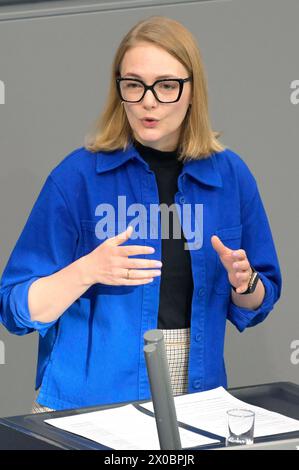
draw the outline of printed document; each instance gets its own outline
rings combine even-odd
[[[251,405],[234,397],[222,387],[206,391],[179,396],[174,398],[176,409],[177,419],[181,422],[224,437],[228,437],[228,432],[226,411],[235,408],[243,408],[251,410],[255,412],[255,418],[254,437],[258,437],[296,431],[299,431],[299,420],[290,418],[278,413],[269,411],[260,407]],[[149,410],[153,410],[152,402],[141,405]]]
[[[137,409],[132,405],[126,405],[120,407],[75,415],[66,417],[48,419],[44,422],[56,427],[84,437],[92,440],[112,449],[123,450],[159,450],[160,448],[155,418],[147,415]],[[184,429],[179,428],[182,447],[192,447],[214,443],[218,441]]]
[[[251,405],[234,397],[222,387],[206,391],[178,396],[174,398],[178,422],[186,424],[205,432],[214,434],[211,438],[179,427],[182,447],[188,448],[221,442],[217,439],[228,437],[228,432],[226,411],[233,408],[246,408],[255,412],[255,420],[254,437],[258,437],[290,432],[299,430],[299,421],[275,412],[269,411],[263,408]],[[123,406],[65,417],[44,420],[49,424],[56,427],[92,440],[112,449],[127,450],[151,449],[156,450],[160,449],[155,418],[137,409],[132,404]],[[153,402],[149,402],[138,405],[153,413]]]

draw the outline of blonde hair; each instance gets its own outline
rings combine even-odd
[[[137,23],[123,38],[117,50],[113,61],[109,94],[103,111],[96,121],[93,129],[85,138],[85,147],[92,152],[103,151],[112,151],[118,149],[125,150],[133,139],[133,133],[117,91],[115,79],[120,76],[120,68],[124,55],[128,49],[135,46],[140,42],[146,42],[162,48],[184,65],[192,79],[191,83],[192,105],[189,107],[181,126],[178,150],[178,157],[181,161],[192,159],[196,160],[208,157],[212,153],[224,150],[224,146],[216,139],[220,136],[220,132],[214,132],[211,128],[208,112],[207,84],[200,51],[192,34],[180,23],[172,19],[161,16],[152,16]]]

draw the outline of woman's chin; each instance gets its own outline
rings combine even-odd
[[[140,133],[136,134],[137,141],[138,139],[142,139],[144,141],[150,142],[154,142],[159,140],[162,138],[161,134],[154,129],[145,129],[144,131],[143,129]]]

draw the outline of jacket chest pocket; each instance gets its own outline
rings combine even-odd
[[[241,249],[242,225],[216,230],[215,234],[220,238],[224,245],[234,250]],[[217,294],[226,295],[230,294],[231,288],[228,277],[228,274],[221,262],[219,255],[216,252],[217,260],[216,265],[214,286],[214,290]]]
[[[96,221],[90,220],[81,220],[81,231],[82,235],[81,244],[80,248],[81,256],[87,255],[89,253],[102,243],[102,240],[99,240],[96,235]]]

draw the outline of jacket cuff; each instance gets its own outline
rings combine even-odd
[[[237,306],[232,301],[230,302],[228,318],[237,328],[241,333],[245,328],[253,326],[260,322],[264,320],[267,315],[273,308],[275,300],[274,297],[274,289],[272,283],[264,274],[259,272],[259,275],[265,289],[265,293],[263,301],[259,308],[255,310],[250,309]]]
[[[11,312],[12,312],[16,325],[21,328],[25,327],[30,329],[37,330],[42,337],[44,337],[51,326],[55,324],[57,320],[51,322],[45,323],[37,321],[32,321],[30,315],[28,303],[28,292],[31,285],[35,280],[39,279],[39,277],[35,277],[26,282],[20,283],[14,286],[11,291],[9,300]]]

